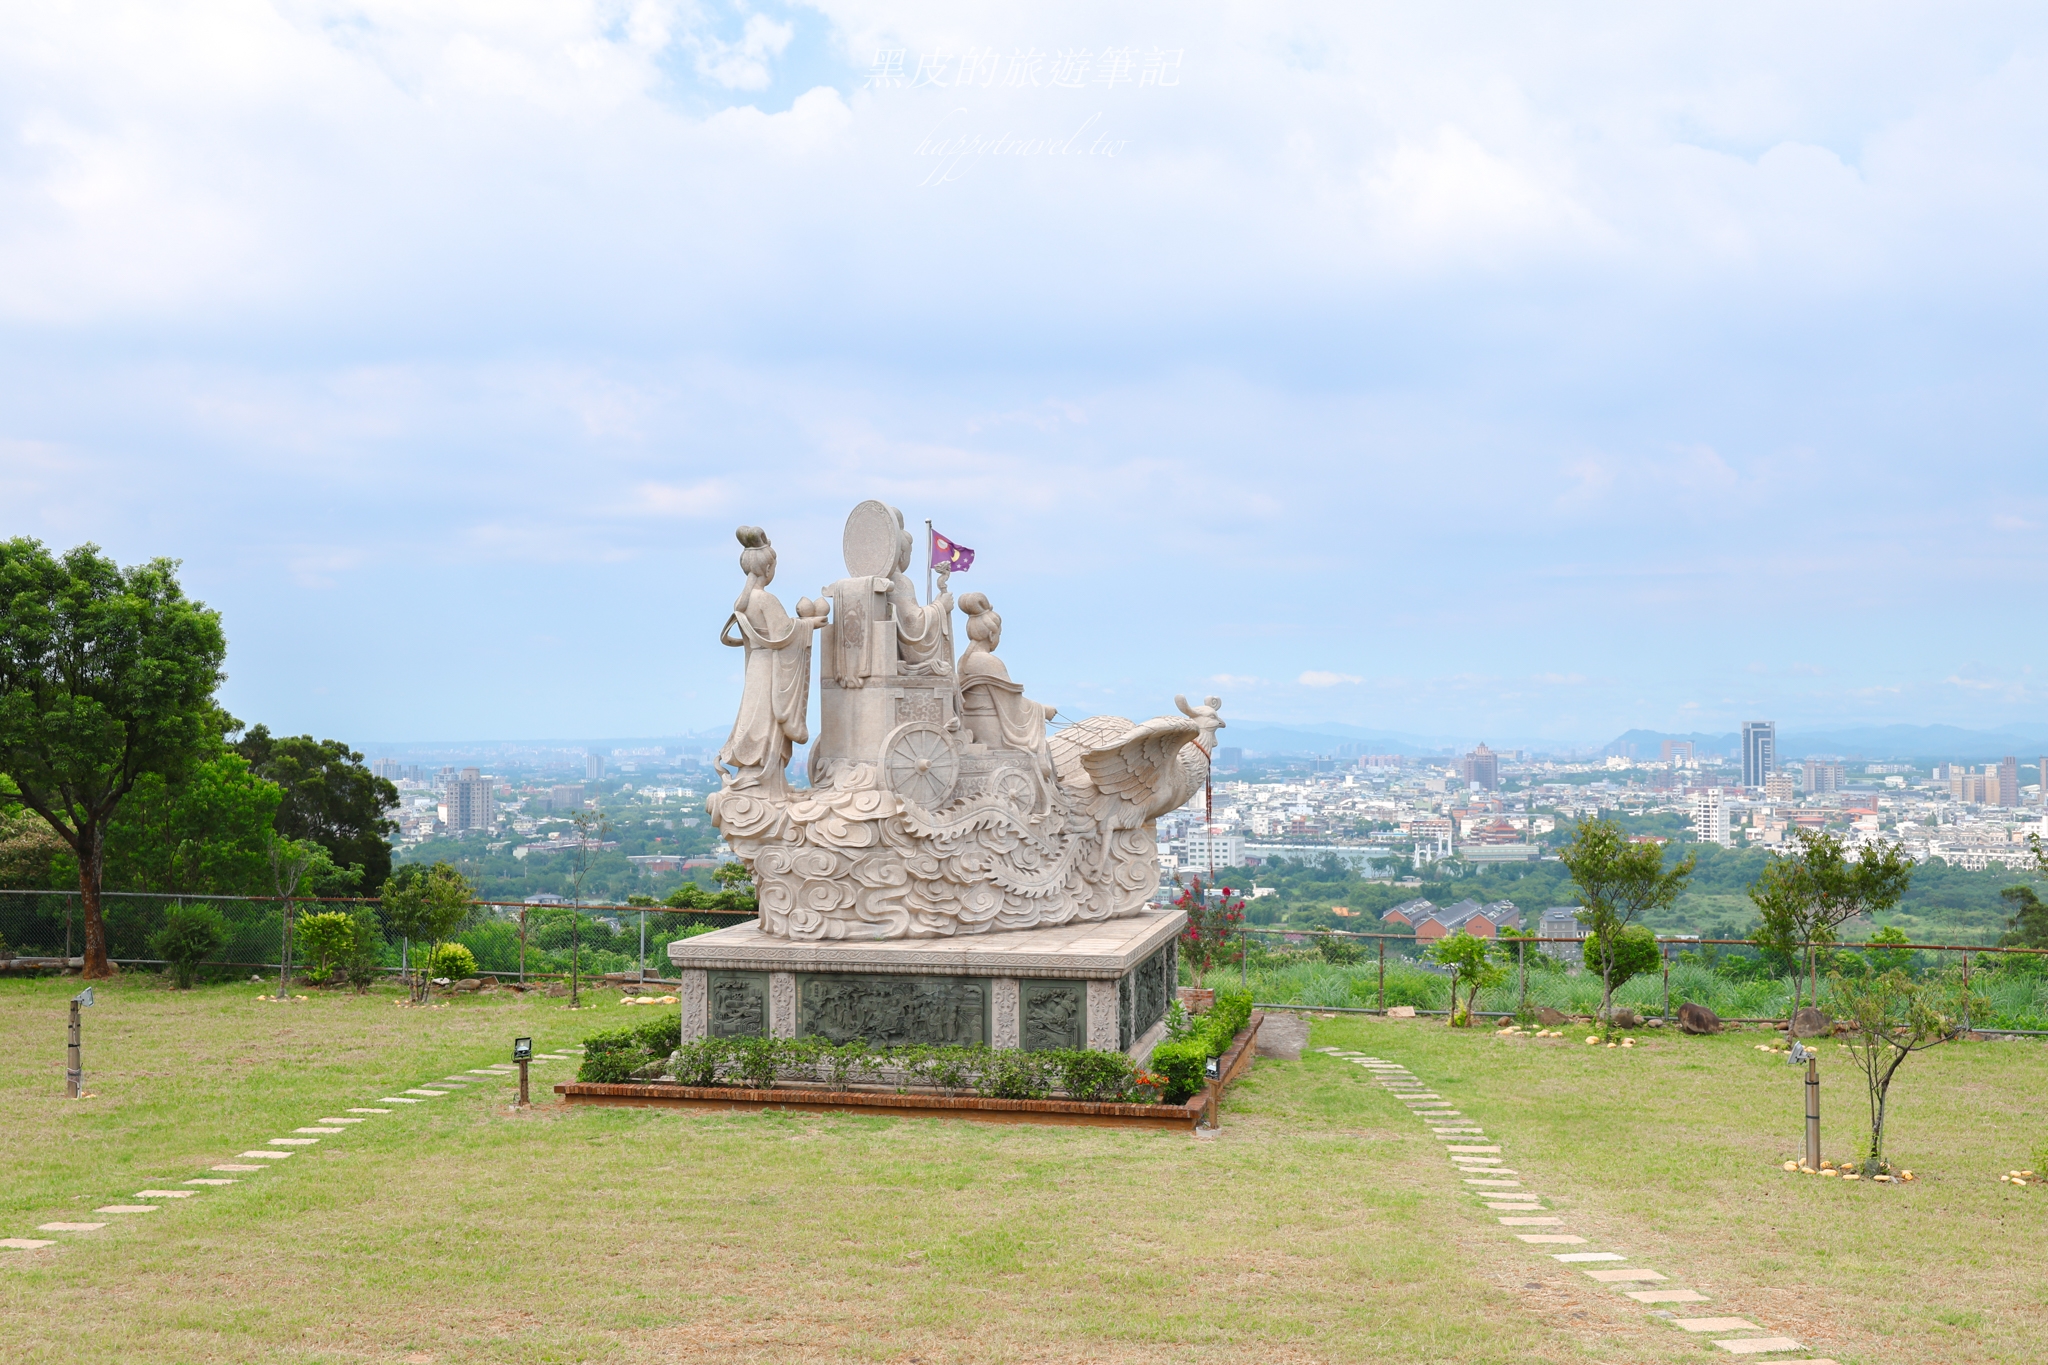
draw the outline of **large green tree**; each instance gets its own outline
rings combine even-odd
[[[273,893],[265,842],[284,796],[278,786],[254,774],[240,755],[223,748],[194,764],[181,779],[172,782],[156,772],[143,775],[108,827],[103,883],[116,890],[257,896]]]
[[[391,874],[392,865],[389,837],[398,827],[385,814],[399,802],[395,785],[371,773],[360,754],[337,740],[316,740],[311,736],[275,737],[260,723],[233,745],[256,774],[281,786],[284,796],[275,818],[276,831],[287,838],[321,844],[337,867],[360,869],[358,885],[366,891],[379,887]]]
[[[1611,1021],[1613,993],[1623,951],[1622,930],[1651,911],[1669,906],[1679,897],[1697,862],[1691,854],[1667,871],[1664,866],[1664,846],[1654,841],[1634,842],[1617,823],[1588,817],[1577,824],[1572,842],[1560,850],[1560,859],[1572,875],[1582,905],[1575,917],[1589,929],[1589,939],[1598,941],[1587,950],[1586,963],[1599,971],[1603,981],[1602,1021]]]
[[[71,849],[77,862],[84,935],[84,973],[89,979],[111,975],[100,899],[107,832],[117,810],[146,773],[177,781],[205,754],[218,714],[213,698],[221,681],[226,645],[218,614],[184,596],[173,561],[163,558],[124,569],[89,544],[56,556],[35,539],[20,537],[0,543],[0,772],[13,782],[19,804],[38,814]]]

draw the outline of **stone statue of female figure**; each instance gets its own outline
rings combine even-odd
[[[739,563],[747,579],[719,639],[724,645],[745,648],[745,679],[740,707],[731,735],[717,756],[718,765],[731,771],[723,783],[728,789],[758,787],[781,790],[794,745],[806,742],[812,632],[826,623],[828,605],[802,598],[794,621],[767,587],[775,575],[776,555],[764,530],[744,525],[735,534],[743,547]]]
[[[906,675],[949,675],[953,668],[951,617],[953,599],[942,579],[939,593],[929,605],[919,606],[914,585],[906,573],[915,551],[915,538],[904,528],[901,510],[892,508],[898,527],[898,549],[888,597],[896,624],[900,658]]]
[[[993,651],[1000,643],[1002,623],[984,593],[972,592],[962,597],[959,604],[968,617],[967,631],[970,642],[959,662],[962,716],[977,742],[991,749],[1037,753],[1050,770],[1045,725],[1056,713],[1057,708],[1028,700]]]

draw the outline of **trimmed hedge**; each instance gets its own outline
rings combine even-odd
[[[859,1039],[838,1047],[821,1038],[714,1038],[679,1044],[679,1020],[672,1017],[637,1027],[588,1037],[578,1080],[616,1083],[631,1080],[635,1071],[666,1057],[666,1072],[686,1085],[770,1089],[782,1081],[817,1082],[841,1091],[856,1083],[936,1089],[950,1095],[1016,1099],[1064,1098],[1097,1102],[1152,1103],[1161,1097],[1157,1078],[1147,1076],[1122,1052],[1069,1049],[1035,1051],[952,1046],[869,1047]]]
[[[1253,997],[1247,992],[1219,990],[1211,1009],[1196,1017],[1184,1035],[1161,1042],[1151,1054],[1150,1068],[1166,1080],[1166,1101],[1181,1104],[1204,1088],[1206,1061],[1225,1052],[1238,1032],[1249,1022]]]

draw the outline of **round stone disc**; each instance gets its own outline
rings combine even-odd
[[[892,575],[895,570],[899,532],[894,512],[889,506],[877,500],[867,500],[854,507],[846,523],[843,540],[844,559],[849,576],[857,578]]]

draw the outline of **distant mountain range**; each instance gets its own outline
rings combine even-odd
[[[1870,760],[1888,759],[1973,762],[1991,761],[2013,755],[2028,763],[2048,753],[2048,725],[2016,725],[1993,730],[1973,730],[1947,725],[1901,725],[1779,730],[1775,748],[1780,760],[1795,761],[1810,755],[1831,755]],[[1739,733],[1673,733],[1631,728],[1606,746],[1606,753],[1658,759],[1664,740],[1691,741],[1700,754],[1738,755]]]

